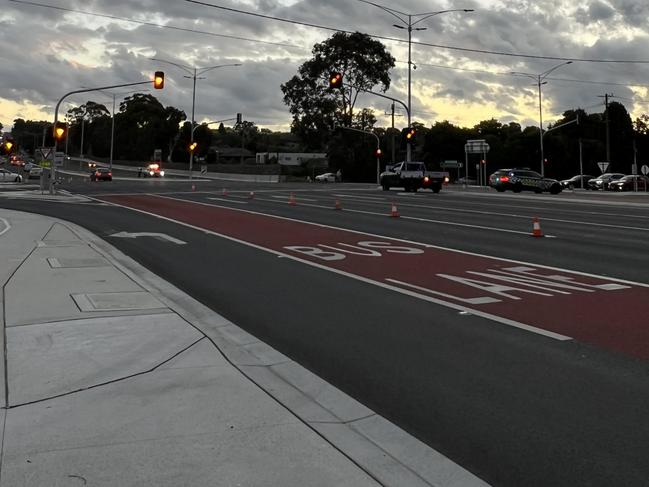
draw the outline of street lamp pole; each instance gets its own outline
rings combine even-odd
[[[572,61],[566,61],[555,66],[544,72],[539,74],[535,74],[519,72],[511,72],[509,74],[525,76],[535,80],[538,88],[539,110],[539,120],[540,142],[540,163],[541,167],[540,174],[544,177],[545,158],[544,157],[543,130],[542,107],[542,91],[541,86],[548,82],[544,81],[550,73],[561,67],[572,63]]]
[[[358,1],[369,4],[381,9],[395,17],[400,21],[402,25],[397,24],[393,24],[394,27],[401,29],[406,29],[408,33],[408,102],[408,127],[411,128],[411,106],[411,84],[412,78],[411,74],[413,65],[411,57],[412,49],[412,31],[422,31],[428,29],[425,27],[413,27],[417,24],[431,17],[445,13],[456,12],[473,12],[475,9],[451,9],[432,12],[428,12],[412,14],[405,13],[388,7],[383,6],[367,0],[358,0]],[[412,151],[410,142],[407,142],[407,149],[406,158],[407,162],[411,162],[411,155]]]
[[[197,79],[206,79],[198,77],[198,76],[211,70],[223,67],[232,67],[241,66],[241,63],[217,65],[202,68],[192,67],[157,58],[151,58],[152,61],[155,61],[169,64],[178,67],[190,75],[184,77],[193,79],[192,100],[191,131],[190,138],[190,144],[194,143],[195,112],[196,88],[196,83]],[[189,170],[189,178],[191,181],[192,177],[194,151],[190,151]]]

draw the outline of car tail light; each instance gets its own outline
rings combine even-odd
[[[444,183],[449,183],[450,180],[449,177],[445,177],[444,179]]]
[[[507,176],[501,176],[499,179],[500,182],[507,182],[509,181],[509,177]]]
[[[112,172],[108,172],[110,173],[107,173],[107,175],[112,177]]]
[[[425,177],[424,178],[424,182],[427,183],[429,182],[429,177],[427,176]]]

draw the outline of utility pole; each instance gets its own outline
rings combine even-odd
[[[605,99],[605,114],[606,136],[606,161],[609,162],[609,170],[611,170],[610,163],[611,165],[610,142],[610,128],[609,105],[609,97],[613,97],[616,95],[605,93],[605,95],[599,97]]]
[[[385,115],[391,115],[391,126],[392,130],[391,137],[391,161],[393,165],[396,161],[395,135],[394,131],[395,127],[395,107],[394,101],[391,104],[391,110],[388,114],[384,112]],[[396,113],[396,116],[403,116],[401,115]]]

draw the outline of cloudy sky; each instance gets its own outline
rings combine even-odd
[[[279,86],[295,74],[299,65],[310,57],[313,44],[330,37],[334,31],[257,17],[184,0],[0,0],[0,121],[8,131],[14,119],[51,120],[55,103],[64,93],[78,88],[133,82],[151,77],[154,70],[163,69],[167,77],[166,89],[155,93],[162,103],[191,112],[192,82],[181,69],[149,59],[156,58],[198,68],[224,64],[242,63],[242,67],[224,67],[209,71],[196,85],[196,120],[207,121],[232,117],[239,112],[259,126],[277,130],[289,129],[290,117]],[[602,112],[604,93],[613,94],[636,117],[649,111],[649,2],[635,0],[419,0],[371,0],[406,13],[431,12],[448,9],[475,9],[470,13],[445,13],[416,24],[427,29],[413,33],[412,59],[417,68],[412,71],[413,119],[428,125],[444,120],[467,127],[489,118],[538,126],[538,93],[535,80],[511,72],[540,74],[571,58],[575,61],[550,73],[542,90],[544,123],[557,118],[564,110],[580,107],[590,112]],[[407,33],[392,26],[399,20],[379,8],[356,0],[203,0],[207,4],[348,31],[356,31],[403,40]],[[407,42],[382,40],[397,61],[388,95],[401,99],[407,99]],[[389,101],[369,96],[360,99],[357,106],[375,109],[380,125],[388,125]],[[90,100],[111,105],[113,98],[96,93],[72,96],[61,111]],[[405,117],[399,117],[396,126],[405,126]]]

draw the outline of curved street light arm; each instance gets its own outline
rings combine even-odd
[[[408,25],[408,22],[403,18],[398,15],[402,15],[406,17],[410,16],[408,14],[386,7],[367,0],[357,0],[359,1],[367,4],[372,5],[383,10],[392,15],[398,19],[406,25]]]
[[[242,66],[242,64],[240,63],[236,63],[232,64],[227,64],[211,66],[212,67],[198,68],[196,75],[200,75],[198,74],[203,74],[214,69],[215,69],[223,67],[235,67]]]
[[[150,60],[165,63],[176,66],[177,67],[187,72],[192,75],[194,75],[194,70],[190,67],[173,62],[157,58],[150,58]]]
[[[450,10],[445,10],[434,12],[423,13],[411,15],[414,17],[424,16],[423,17],[410,24],[413,26],[420,22],[425,20],[429,18],[440,14],[454,12],[473,12],[475,9],[448,9]]]
[[[573,63],[573,61],[568,61],[561,63],[544,72],[538,75],[541,80],[546,78],[549,74],[560,67]]]

